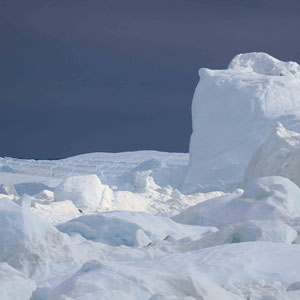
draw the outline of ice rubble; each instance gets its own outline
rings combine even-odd
[[[265,176],[271,176],[276,175],[288,178],[299,186],[300,186],[300,133],[299,133],[285,129],[281,123],[277,122],[274,126],[269,136],[253,155],[248,166],[247,166],[244,177],[243,184],[246,184],[254,179]]]
[[[219,70],[199,69],[200,79],[193,98],[192,111],[193,131],[190,143],[190,163],[185,185],[185,190],[207,190],[228,189],[242,181],[245,170],[252,155],[268,135],[274,122],[279,121],[288,129],[300,131],[300,68],[297,63],[289,62],[282,62],[264,53],[249,53],[237,55],[231,62],[227,70]]]

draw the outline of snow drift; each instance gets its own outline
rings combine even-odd
[[[194,95],[192,109],[193,132],[190,143],[190,160],[188,173],[185,182],[185,189],[190,190],[200,189],[205,190],[227,189],[242,181],[245,170],[252,155],[266,138],[275,121],[280,121],[288,129],[300,131],[300,68],[298,64],[293,62],[282,62],[264,53],[248,53],[237,55],[231,62],[227,70],[219,70],[199,69],[200,79]]]

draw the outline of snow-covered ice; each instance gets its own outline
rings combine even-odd
[[[192,109],[193,132],[190,143],[190,163],[185,185],[186,190],[202,190],[231,189],[242,181],[245,170],[252,155],[269,134],[272,126],[276,121],[280,121],[288,130],[300,131],[300,68],[297,63],[289,62],[284,63],[264,53],[249,53],[238,55],[234,58],[226,70],[219,70],[199,69],[200,79],[193,98]]]
[[[58,160],[30,160],[0,157],[0,300],[86,300],[91,299],[130,300],[300,300],[300,175],[299,171],[300,127],[300,69],[297,63],[280,61],[264,53],[249,53],[236,56],[226,70],[200,69],[200,80],[193,101],[193,133],[191,139],[190,154],[143,151],[119,153],[94,153]]]

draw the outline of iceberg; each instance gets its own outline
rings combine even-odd
[[[190,142],[190,158],[188,171],[185,181],[184,187],[187,191],[204,190],[208,191],[221,189],[226,190],[231,189],[243,180],[245,170],[253,154],[265,140],[275,122],[280,121],[288,130],[300,131],[300,66],[294,62],[282,62],[265,53],[238,54],[231,62],[227,70],[219,70],[199,69],[200,80],[194,94],[192,106],[192,119],[193,131]]]

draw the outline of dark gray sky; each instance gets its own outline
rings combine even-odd
[[[146,0],[21,0],[0,0],[0,156],[31,158],[58,158],[95,151],[115,152],[148,149],[181,152],[187,152],[191,130],[191,119],[190,110],[193,93],[198,80],[199,67],[218,68],[226,67],[234,55],[243,52],[264,51],[280,59],[300,62],[300,0],[294,0]]]

